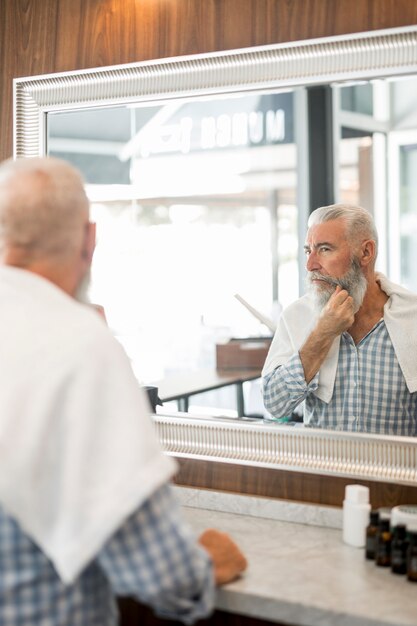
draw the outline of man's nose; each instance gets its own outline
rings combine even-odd
[[[309,271],[317,271],[321,269],[321,266],[318,260],[317,255],[313,250],[312,252],[310,252],[307,258],[306,265],[306,269]]]

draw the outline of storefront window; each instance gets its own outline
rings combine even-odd
[[[353,133],[348,129],[342,129],[342,137],[339,146],[339,196],[340,202],[358,205],[373,211],[373,140],[372,135],[357,132]]]
[[[167,103],[163,106],[140,106],[54,114],[48,117],[49,153],[69,160],[83,171],[92,203],[92,216],[97,225],[97,246],[92,268],[91,299],[105,306],[108,323],[127,351],[138,379],[148,383],[178,371],[215,367],[215,343],[233,336],[243,337],[271,334],[233,296],[237,293],[269,318],[276,318],[279,308],[298,297],[298,210],[296,205],[297,165],[293,112],[293,92]]]
[[[417,165],[417,145],[407,145],[400,148],[400,249],[400,262],[401,280],[403,284],[413,291],[417,293],[417,275],[416,271],[417,265],[417,181],[416,177]]]
[[[346,111],[359,113],[372,116],[373,114],[373,88],[371,82],[365,82],[367,83],[347,86],[341,88],[341,106],[342,110]]]

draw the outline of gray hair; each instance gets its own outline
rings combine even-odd
[[[345,220],[347,228],[347,238],[351,243],[356,244],[365,239],[370,239],[375,241],[376,247],[376,255],[378,248],[378,235],[372,215],[369,211],[359,206],[347,204],[335,204],[318,208],[311,213],[308,220],[308,227],[309,227],[329,221],[339,219]]]
[[[20,248],[28,261],[39,258],[56,257],[64,257],[71,253],[79,244],[85,225],[88,220],[89,206],[80,173],[68,163],[60,159],[46,157],[42,158],[22,158],[15,161],[10,159],[0,164],[0,251],[9,246]]]

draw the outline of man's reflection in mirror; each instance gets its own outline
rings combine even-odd
[[[306,426],[391,435],[417,436],[417,296],[375,270],[378,247],[378,238],[372,215],[362,207],[338,204],[316,209],[310,216],[305,244],[308,293],[290,305],[282,314],[263,371],[263,392],[265,406],[274,418],[279,419],[289,415],[303,402],[303,419]]]

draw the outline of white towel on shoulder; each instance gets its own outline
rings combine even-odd
[[[48,281],[27,271],[6,267],[0,267],[0,503],[52,562],[63,582],[71,583],[130,514],[174,473],[175,465],[162,451],[154,431],[147,402],[139,387],[123,349],[113,337],[97,313],[78,303]]]

